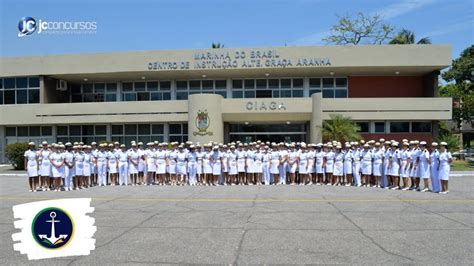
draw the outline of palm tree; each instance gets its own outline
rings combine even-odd
[[[414,32],[406,29],[402,29],[389,43],[390,44],[415,44],[415,35]],[[424,38],[420,39],[416,44],[431,44],[431,41],[428,36]]]
[[[213,42],[211,47],[214,49],[224,48],[224,44],[222,44],[219,42],[215,43]]]
[[[352,141],[362,139],[358,132],[361,128],[349,117],[345,117],[339,114],[334,115],[330,115],[330,120],[323,121],[322,129],[323,141],[329,141],[336,140],[341,142]]]

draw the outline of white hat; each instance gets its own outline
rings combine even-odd
[[[369,147],[369,143],[368,145],[367,143],[362,146],[364,147]]]
[[[377,142],[376,141],[375,146],[380,146],[380,144],[381,143]]]
[[[29,142],[28,145],[31,146],[35,146],[35,143],[33,142]]]
[[[125,148],[126,147],[125,144],[121,144],[120,146],[121,148]]]
[[[431,146],[435,147],[439,145],[438,144],[437,142],[433,142],[432,141]]]
[[[392,146],[398,146],[400,144],[398,142],[394,142],[393,141]]]
[[[447,146],[447,143],[445,142],[441,142],[440,145],[445,146]]]
[[[342,148],[341,145],[338,144],[336,147],[337,149],[341,149]]]
[[[47,141],[43,141],[42,144],[43,145],[48,145],[48,142]]]
[[[421,140],[420,145],[426,145],[427,144],[426,141],[422,141]]]
[[[97,145],[97,143],[96,142],[92,142],[91,145]]]
[[[112,143],[115,145],[119,145],[120,143],[116,141],[117,142]]]

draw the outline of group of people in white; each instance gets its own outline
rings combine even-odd
[[[25,168],[29,177],[30,191],[67,191],[95,186],[136,185],[201,185],[205,186],[228,185],[278,185],[282,184],[299,185],[363,186],[397,190],[430,191],[443,194],[448,193],[448,183],[452,157],[445,142],[428,144],[424,141],[410,140],[405,139],[401,142],[380,140],[358,141],[342,143],[336,141],[315,144],[297,143],[274,143],[258,141],[250,143],[233,142],[226,144],[211,143],[203,144],[188,142],[181,144],[177,142],[167,143],[152,142],[144,144],[132,142],[129,148],[117,142],[110,144],[98,144],[94,142],[89,145],[82,143],[54,143],[50,145],[44,140],[39,149],[35,149],[35,143],[29,143],[29,148],[25,153]]]

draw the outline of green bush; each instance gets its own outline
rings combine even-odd
[[[24,142],[17,142],[19,143],[15,143],[7,145],[5,151],[5,155],[6,157],[11,163],[16,170],[24,170],[24,154],[25,152],[28,148],[28,143]]]
[[[446,142],[448,146],[448,149],[452,150],[450,151],[455,151],[459,150],[460,142],[459,136],[451,133],[449,132],[442,132],[436,139],[436,140],[438,143],[442,142]]]

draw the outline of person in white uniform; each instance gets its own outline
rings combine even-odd
[[[156,172],[156,155],[154,151],[153,150],[153,143],[149,142],[148,144],[147,142],[147,148],[145,151],[144,155],[144,159],[146,163],[146,177],[144,181],[144,184],[148,186],[152,184],[153,180],[154,173]]]
[[[146,172],[146,163],[144,158],[145,154],[145,152],[143,142],[138,142],[138,147],[137,152],[139,157],[138,166],[138,176],[137,185],[141,185],[144,184],[144,179]]]
[[[335,153],[333,149],[333,145],[330,143],[328,143],[326,147],[325,154],[325,159],[326,157],[324,168],[325,169],[326,185],[332,185],[333,177],[334,165]]]
[[[280,184],[286,184],[287,180],[288,162],[288,151],[284,143],[279,143],[278,148],[280,157],[279,168],[279,172]]]
[[[83,151],[83,147],[81,145],[77,145],[79,146],[76,146],[77,150],[74,154],[74,161],[75,175],[73,181],[74,190],[75,189],[83,189],[85,188],[83,183],[84,169],[84,164],[85,156]]]
[[[345,143],[344,158],[344,174],[346,178],[345,186],[351,186],[353,182],[353,152],[351,149],[351,144],[349,143]]]
[[[331,182],[331,185],[336,186],[342,185],[341,184],[342,178],[344,171],[344,159],[345,155],[343,151],[342,152],[342,147],[340,143],[337,143],[335,151],[334,162],[333,174]]]
[[[71,143],[67,142],[65,146],[66,146],[66,150],[64,153],[64,173],[63,171],[64,187],[65,191],[69,191],[73,190],[73,181],[75,174],[75,160],[74,162],[75,149],[78,147],[73,147]]]
[[[178,183],[176,172],[176,161],[178,149],[178,143],[176,142],[172,142],[172,146],[170,150],[168,151],[167,156],[167,169],[170,181],[172,185],[177,185]]]
[[[269,147],[265,145],[262,152],[263,156],[262,159],[262,168],[264,184],[266,185],[270,185],[272,181],[271,175],[270,172],[270,167],[271,155],[269,152]]]
[[[307,171],[308,176],[310,185],[315,184],[317,183],[315,171],[315,145],[311,143],[307,145],[308,149],[307,154],[307,158],[308,162]]]
[[[132,186],[136,186],[138,183],[138,172],[140,161],[140,154],[137,148],[137,144],[136,143],[132,143],[131,145],[131,149],[129,150],[127,154],[128,158],[128,172],[130,177],[131,183]]]
[[[363,146],[363,150],[361,153],[361,163],[362,181],[362,185],[367,187],[371,186],[369,184],[369,180],[370,176],[372,173],[372,165],[373,155],[371,151],[369,149],[369,144],[365,143]]]
[[[196,143],[195,147],[196,149],[197,163],[196,176],[197,174],[196,180],[197,178],[197,185],[202,185],[204,184],[203,181],[203,158],[205,155],[205,153],[200,143]]]
[[[262,184],[263,166],[263,149],[261,149],[260,145],[257,144],[255,147],[254,160],[254,171],[255,181],[256,185],[260,185]]]
[[[278,150],[277,149],[277,145],[274,143],[272,143],[271,159],[270,164],[270,173],[272,174],[273,178],[273,184],[276,185],[280,184],[279,179],[280,174],[279,170],[280,158],[280,154]]]
[[[405,142],[401,145],[403,145],[400,156],[400,163],[401,161],[400,170],[400,177],[401,177],[403,181],[403,185],[402,190],[405,191],[409,189],[409,174],[410,170],[409,166],[411,161],[411,156],[409,148],[408,150],[409,144],[408,142]]]
[[[85,187],[91,187],[92,183],[91,177],[93,161],[93,156],[91,152],[90,153],[91,147],[92,146],[84,145],[84,156],[83,169],[83,173],[84,183]]]
[[[434,142],[431,145],[432,151],[431,149],[430,158],[430,174],[432,187],[432,191],[436,193],[440,193],[440,181],[438,172],[439,166],[439,158],[438,143]]]
[[[424,188],[419,191],[424,192],[430,191],[429,187],[430,171],[430,152],[428,151],[427,144],[424,140],[419,144],[422,146],[421,151],[419,155],[418,165],[419,169],[419,175],[422,180],[423,178]]]
[[[31,142],[28,144],[29,148],[24,154],[25,159],[24,162],[24,167],[27,171],[28,178],[29,180],[30,192],[36,192],[37,188],[37,186],[39,186],[38,174],[39,166],[39,155],[35,149],[35,142]]]
[[[218,179],[222,172],[222,154],[219,150],[219,148],[217,145],[213,147],[211,154],[210,161],[212,168],[212,174],[211,185],[216,186],[218,183]]]
[[[244,183],[248,185],[253,185],[254,183],[254,172],[255,174],[254,165],[254,157],[255,151],[252,143],[249,144],[245,143],[244,146],[244,150],[246,153],[246,173]]]
[[[234,145],[231,145],[230,147],[230,151],[229,151],[227,160],[228,164],[228,170],[229,184],[231,185],[235,185],[237,181],[237,177],[236,179],[238,173],[237,166],[237,156]]]
[[[112,144],[109,144],[107,154],[107,169],[109,174],[110,180],[110,184],[114,187],[117,183],[118,167],[118,161],[117,154]]]
[[[246,161],[246,152],[241,148],[243,148],[243,144],[239,142],[238,147],[236,153],[237,157],[237,161],[238,179],[238,183],[239,185],[243,185],[245,181]]]
[[[92,158],[91,171],[91,186],[94,186],[98,185],[98,171],[97,166],[95,160],[97,157],[98,151],[96,142],[92,142],[91,144],[91,148],[90,150]]]
[[[296,181],[296,172],[298,165],[298,156],[299,156],[298,152],[294,143],[291,143],[290,145],[290,149],[291,149],[288,153],[288,157],[287,164],[289,175],[289,179],[290,185],[295,185]]]
[[[178,150],[176,154],[176,169],[177,181],[177,185],[185,185],[187,182],[187,162],[186,153],[184,150],[184,145],[180,144],[178,147]]]
[[[417,140],[413,141],[413,144],[411,152],[411,159],[412,157],[411,164],[411,173],[410,171],[411,185],[410,190],[418,190],[419,192],[420,178],[420,172],[418,171],[419,167],[419,156],[421,152],[421,150],[419,147],[419,143]]]
[[[188,181],[190,186],[195,186],[197,183],[196,175],[197,171],[197,166],[198,166],[197,162],[198,158],[195,145],[191,144],[189,147],[189,152],[186,153],[187,168],[188,176]]]
[[[395,142],[391,143],[392,149],[390,154],[389,157],[390,158],[388,170],[388,175],[390,176],[393,183],[392,188],[394,190],[399,189],[400,164],[401,154],[400,156],[400,151],[398,148],[399,143]]]
[[[316,185],[322,185],[324,182],[324,167],[323,167],[325,163],[325,155],[322,149],[323,145],[322,143],[318,143],[316,146],[315,159],[315,170],[317,177]]]
[[[43,187],[43,191],[48,190],[49,191],[52,185],[53,179],[51,175],[51,164],[49,158],[48,158],[51,152],[51,150],[48,146],[48,142],[43,140],[42,144],[42,148],[38,151],[39,162],[39,166],[40,186]]]
[[[106,148],[106,144],[100,144],[99,147],[98,151],[96,153],[94,160],[96,165],[98,180],[98,185],[101,186],[106,186],[107,184],[107,163],[108,151],[104,148]]]
[[[222,179],[221,183],[225,185],[227,185],[229,182],[228,172],[229,172],[228,166],[228,162],[229,150],[227,145],[222,145]]]
[[[351,145],[353,153],[353,169],[354,185],[358,187],[362,186],[360,173],[361,161],[361,151],[358,146],[360,144],[357,142],[352,142]]]
[[[51,163],[52,167],[53,186],[54,191],[60,191],[61,184],[61,180],[63,176],[64,168],[64,156],[65,155],[60,152],[60,145],[58,144],[54,144],[52,153],[49,155],[49,159]]]
[[[167,158],[167,153],[162,143],[158,144],[158,148],[154,153],[154,157],[156,157],[156,175],[158,180],[158,184],[161,185],[165,185],[166,183],[166,178]]]
[[[381,143],[377,142],[375,144],[375,148],[373,152],[373,159],[374,157],[373,163],[373,167],[374,185],[375,187],[380,188],[381,186],[381,179],[383,171],[383,163],[384,153],[383,149],[380,148],[380,144]]]
[[[120,150],[116,153],[118,160],[119,182],[119,186],[127,186],[128,184],[128,167],[129,169],[128,163],[129,159],[128,158],[128,151],[127,153],[125,144],[121,144],[120,146]]]
[[[438,175],[441,182],[441,189],[440,194],[446,194],[449,192],[448,187],[449,177],[450,173],[450,169],[452,161],[452,156],[450,152],[448,151],[448,147],[446,142],[441,142],[440,145],[439,162],[439,166]]]

